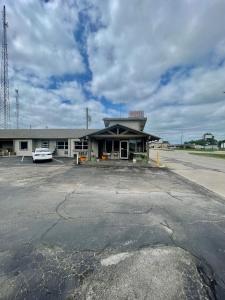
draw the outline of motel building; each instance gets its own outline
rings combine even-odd
[[[147,118],[142,115],[140,116],[130,116],[126,118],[104,118],[103,120],[105,125],[103,129],[0,129],[0,155],[32,156],[32,152],[37,148],[48,148],[52,151],[54,156],[59,157],[76,157],[77,155],[84,160],[99,159],[117,159],[125,160],[132,159],[135,155],[142,154],[147,154],[149,142],[159,140],[159,137],[144,132],[144,128],[147,121]]]

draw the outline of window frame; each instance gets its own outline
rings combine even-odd
[[[88,141],[86,140],[76,140],[75,142],[74,140],[74,146],[73,144],[74,148],[74,151],[88,151]]]
[[[19,141],[19,147],[20,151],[28,151],[29,145],[28,146],[28,141],[24,140],[20,140],[22,141]],[[26,148],[22,148],[22,143],[26,143],[27,147]]]
[[[60,140],[56,141],[56,149],[59,150],[68,150],[68,140]]]
[[[49,148],[49,141],[47,140],[42,140],[41,143],[41,148]],[[47,145],[47,146],[46,147],[46,145]]]

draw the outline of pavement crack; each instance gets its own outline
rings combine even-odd
[[[169,234],[171,238],[173,236],[174,232],[173,230],[166,220],[163,221],[165,222],[160,222],[160,226],[161,224],[166,230]]]
[[[212,293],[214,298],[210,297],[208,298],[211,299],[217,299],[216,290],[216,285],[218,285],[218,281],[220,281],[220,286],[223,288],[222,286],[223,282],[221,282],[221,279],[218,275],[218,279],[216,281],[216,275],[211,265],[202,257],[197,254],[196,251],[188,249],[175,240],[174,235],[174,231],[165,219],[164,221],[160,223],[163,226],[168,229],[170,239],[172,243],[175,247],[178,247],[191,254],[196,260],[196,268],[204,283],[209,289]]]
[[[48,232],[52,230],[59,222],[61,219],[60,217],[56,222],[54,222],[51,226],[47,228],[43,234],[41,235],[39,239],[41,240],[46,236]]]
[[[60,212],[61,207],[67,202],[65,201],[68,201],[71,195],[75,193],[76,190],[75,189],[71,192],[67,193],[62,201],[57,205],[55,210],[56,214],[60,217],[60,219],[68,220],[69,218],[66,217],[62,214]]]
[[[180,198],[179,197],[175,196],[171,193],[170,192],[166,192],[168,195],[177,200],[182,201],[184,200]]]
[[[150,207],[150,208],[144,211],[135,211],[131,212],[127,211],[107,211],[104,213],[111,214],[115,214],[130,215],[139,215],[148,214],[152,211],[153,207]]]
[[[40,240],[42,240],[48,233],[50,231],[59,223],[61,219],[67,220],[69,218],[67,218],[60,213],[60,209],[65,203],[74,192],[75,194],[75,190],[74,190],[71,192],[66,194],[63,200],[63,201],[60,202],[56,207],[55,211],[56,213],[59,217],[50,227],[48,227],[40,237]]]
[[[193,222],[187,223],[189,225],[194,225],[200,223],[212,223],[210,224],[225,222],[225,218],[221,219],[215,220],[200,220],[202,219],[198,220],[197,220]]]

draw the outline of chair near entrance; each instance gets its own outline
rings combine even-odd
[[[102,160],[107,160],[111,159],[109,160],[119,159],[119,152],[115,152],[109,153],[103,152],[102,156],[101,157]]]
[[[83,162],[87,160],[87,157],[85,156],[80,156],[79,158],[80,162]]]
[[[103,152],[102,156],[101,157],[102,160],[108,160],[110,156],[110,153]]]

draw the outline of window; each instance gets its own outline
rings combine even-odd
[[[77,150],[81,150],[79,151],[84,150],[88,150],[88,141],[84,140],[80,141],[75,141],[74,144],[74,149]]]
[[[21,141],[20,144],[20,150],[26,151],[27,149],[28,151],[28,142],[26,141]]]
[[[42,141],[41,144],[41,148],[49,148],[49,141]]]
[[[143,142],[141,140],[137,140],[137,147],[136,145],[137,149],[137,152],[140,152],[138,153],[143,152]]]
[[[136,141],[132,141],[132,139],[129,143],[129,151],[134,153],[135,151],[136,153]]]
[[[59,149],[64,149],[62,150],[66,149],[67,151],[68,147],[68,141],[57,141],[56,148]]]

